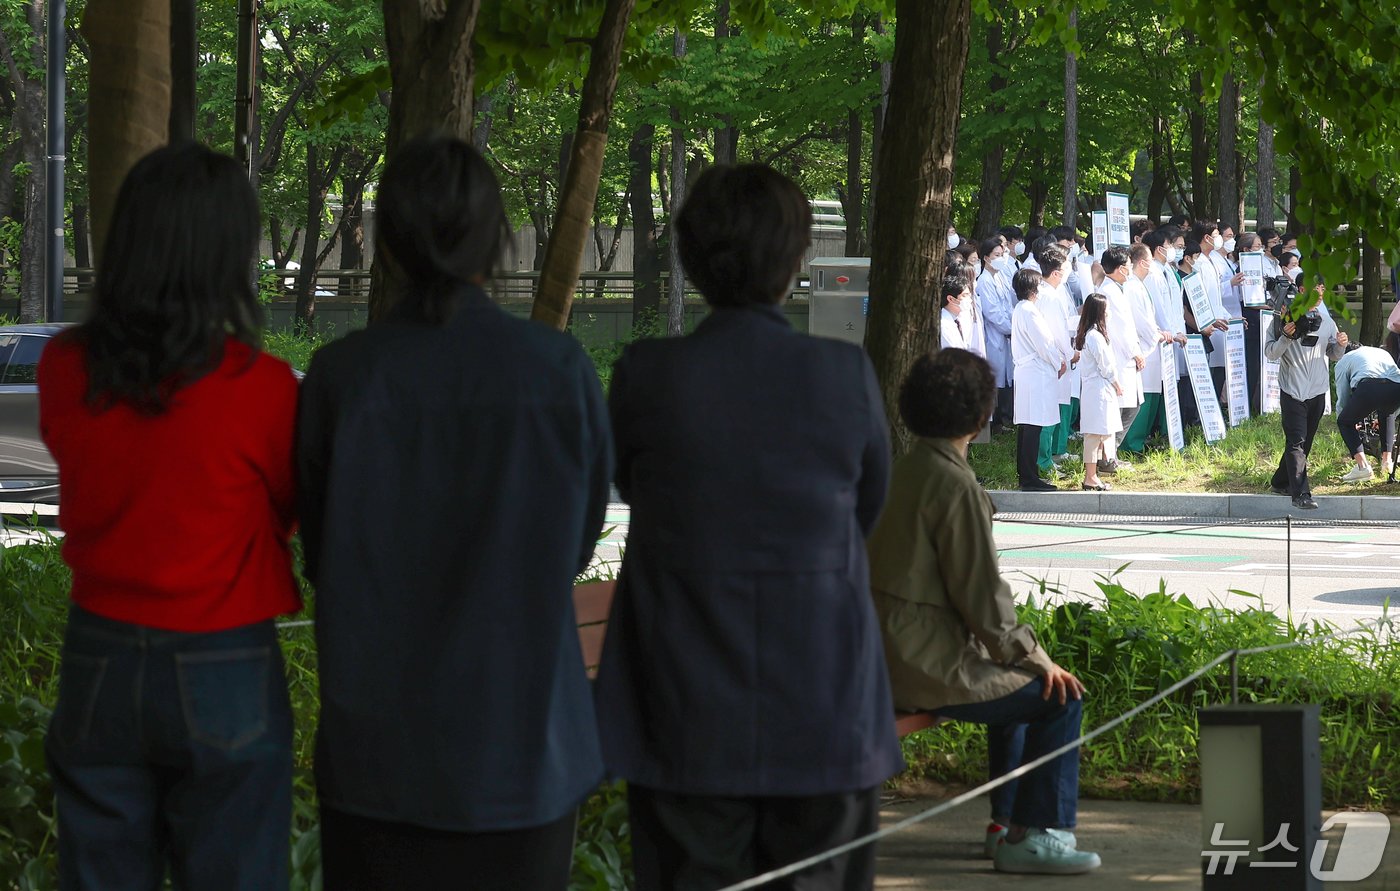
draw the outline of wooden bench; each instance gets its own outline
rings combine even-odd
[[[607,622],[616,585],[615,580],[582,583],[574,588],[574,603],[584,664],[590,677],[595,676],[600,661]],[[925,712],[896,712],[896,729],[900,737],[936,726],[950,719],[934,716]]]

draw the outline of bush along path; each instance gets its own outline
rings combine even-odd
[[[0,758],[0,889],[49,889],[55,886],[55,844],[52,794],[43,757],[43,737],[58,688],[58,657],[67,608],[68,573],[55,540],[45,539],[0,549]],[[1230,648],[1279,643],[1327,631],[1323,625],[1293,626],[1262,607],[1239,611],[1197,607],[1162,588],[1139,596],[1106,577],[1099,582],[1097,602],[1058,603],[1045,585],[1020,609],[1058,660],[1087,683],[1086,730],[1128,709]],[[1384,766],[1400,762],[1400,720],[1392,692],[1400,687],[1400,643],[1393,635],[1370,633],[1278,653],[1247,657],[1239,662],[1243,702],[1316,702],[1322,705],[1324,804],[1331,809],[1352,806],[1400,812],[1400,775]],[[1200,682],[1089,745],[1083,752],[1081,785],[1085,795],[1143,800],[1196,801],[1198,796],[1196,708],[1228,700],[1228,670],[1223,666]],[[317,705],[317,683],[313,628],[299,625],[281,632],[296,721],[293,851],[294,889],[320,888],[319,831],[311,768]],[[627,888],[630,854],[623,789],[615,784],[598,791],[582,808],[572,883],[574,890]],[[975,785],[985,779],[985,735],[979,726],[950,723],[904,740],[909,770],[893,783],[923,779]],[[299,619],[312,618],[315,604],[306,590],[307,610]]]

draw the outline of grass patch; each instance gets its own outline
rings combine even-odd
[[[1147,455],[1133,461],[1133,468],[1109,478],[1116,490],[1141,492],[1267,493],[1281,454],[1283,438],[1279,414],[1256,417],[1229,431],[1225,439],[1207,445],[1200,428],[1187,430],[1185,448],[1179,453],[1170,449],[1160,435],[1149,441]],[[1320,423],[1309,461],[1309,474],[1315,494],[1328,495],[1400,495],[1400,485],[1390,485],[1379,475],[1366,483],[1342,483],[1338,478],[1353,466],[1335,425],[1335,415],[1326,415]],[[993,437],[990,444],[973,444],[969,450],[969,463],[988,489],[1016,489],[1015,432],[1010,430]],[[1063,488],[1077,490],[1082,481],[1081,442],[1071,441],[1069,448],[1074,460],[1067,465],[1073,472],[1054,481]]]
[[[1169,594],[1164,584],[1143,596],[1126,590],[1114,577],[1100,578],[1097,602],[1059,602],[1058,592],[1042,583],[1039,594],[1017,608],[1023,620],[1034,626],[1048,652],[1087,685],[1083,728],[1088,731],[1123,713],[1230,649],[1278,644],[1336,631],[1323,621],[1296,626],[1261,606],[1239,611],[1193,605],[1186,597]],[[1363,631],[1348,637],[1284,651],[1240,658],[1240,701],[1263,703],[1318,703],[1321,707],[1323,800],[1327,808],[1359,807],[1400,813],[1400,774],[1387,768],[1400,760],[1400,716],[1394,692],[1400,684],[1400,642],[1391,626],[1388,633]],[[1229,667],[1227,662],[1193,684],[1086,746],[1081,755],[1081,792],[1084,796],[1156,801],[1199,802],[1197,709],[1230,701]],[[954,722],[905,738],[904,751],[910,769],[899,779],[977,785],[986,780],[986,736],[982,726]]]

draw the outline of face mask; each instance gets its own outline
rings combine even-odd
[[[947,245],[950,250],[957,248],[961,240],[959,236],[955,233],[950,233],[947,238]]]
[[[1071,245],[1069,249],[1069,256],[1071,259],[1075,259],[1079,257],[1081,253],[1081,249],[1077,243]]]
[[[1235,251],[1236,247],[1236,239],[1232,238],[1224,240],[1223,249],[1227,253]]]
[[[974,272],[980,275],[983,269],[983,263],[979,260],[974,260],[973,263]]]
[[[1019,258],[1023,252],[1023,244],[1020,242],[1013,242],[1010,249],[1011,255],[1013,257]]]
[[[1290,253],[1297,257],[1301,260],[1301,252],[1296,248],[1291,249],[1287,249],[1286,253]]]

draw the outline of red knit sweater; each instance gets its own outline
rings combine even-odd
[[[170,630],[196,632],[234,628],[300,609],[287,545],[294,525],[293,441],[298,384],[287,365],[230,338],[220,367],[177,393],[163,415],[144,416],[124,404],[96,413],[85,404],[87,377],[83,349],[70,332],[57,338],[45,349],[38,369],[41,432],[59,467],[63,555],[73,572],[72,600],[83,608],[111,619]]]

